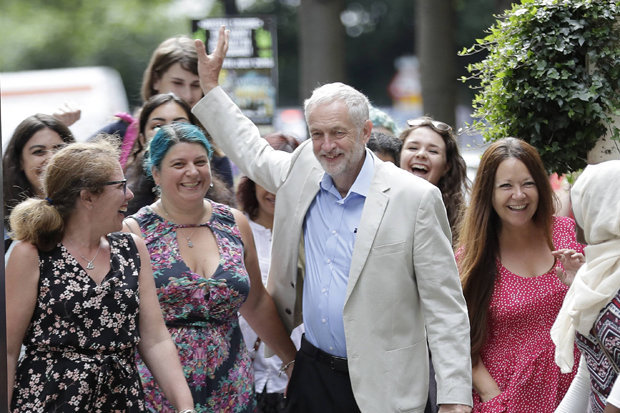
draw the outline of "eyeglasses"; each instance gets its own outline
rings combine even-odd
[[[452,127],[444,122],[433,120],[426,118],[419,118],[417,119],[407,120],[407,125],[410,127],[417,127],[430,126],[434,129],[439,132],[452,132]]]
[[[127,179],[122,179],[124,180],[112,181],[111,181],[103,183],[104,186],[111,185],[123,184],[122,188],[125,195],[126,195],[127,185]]]

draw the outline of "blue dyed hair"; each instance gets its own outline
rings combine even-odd
[[[174,122],[174,123],[162,126],[151,140],[149,144],[148,150],[145,154],[144,163],[144,168],[147,176],[152,177],[151,169],[154,167],[159,170],[163,159],[171,147],[179,143],[194,143],[202,145],[206,151],[210,161],[213,153],[212,147],[202,130],[196,125],[180,122]]]

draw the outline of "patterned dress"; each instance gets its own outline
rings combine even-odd
[[[586,359],[590,376],[591,389],[590,396],[590,407],[593,413],[602,413],[605,408],[607,398],[619,374],[614,368],[620,366],[620,290],[616,295],[601,311],[589,335],[585,337],[577,332],[577,345]],[[614,361],[616,367],[610,362],[608,356]],[[605,347],[605,352],[601,348],[601,343]]]
[[[61,243],[50,252],[39,252],[40,268],[39,292],[33,316],[24,341],[26,348],[25,355],[18,363],[11,407],[12,412],[82,412],[107,413],[117,410],[129,413],[145,411],[144,398],[137,369],[134,362],[139,337],[138,324],[139,305],[138,278],[140,263],[136,246],[129,234],[114,233],[108,235],[111,251],[110,271],[98,286]]]
[[[240,232],[229,207],[211,201],[212,216],[209,222],[202,224],[212,231],[219,247],[220,261],[218,268],[210,278],[205,278],[191,271],[182,259],[177,243],[177,228],[184,227],[172,223],[157,214],[148,206],[143,208],[133,217],[138,223],[149,250],[159,299],[166,324],[177,347],[186,378],[192,392],[196,410],[200,412],[251,412],[254,408],[253,381],[251,359],[242,338],[237,312],[249,294],[249,278],[244,265],[243,248]],[[146,396],[147,408],[154,412],[175,412],[153,380],[148,368],[138,358],[138,367]]]
[[[501,394],[483,404],[475,391],[473,412],[488,413],[549,413],[554,411],[566,392],[575,374],[579,359],[579,354],[575,349],[575,367],[570,374],[562,374],[554,361],[554,353],[555,347],[550,336],[550,329],[558,314],[568,287],[561,283],[557,277],[554,269],[540,276],[525,278],[512,273],[503,266],[498,259],[495,284],[489,307],[487,339],[481,351],[482,361],[499,386]],[[555,217],[553,224],[553,243],[555,249],[571,248],[583,253],[583,246],[575,241],[574,221],[564,217]]]

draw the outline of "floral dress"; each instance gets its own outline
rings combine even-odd
[[[130,234],[113,233],[108,235],[111,252],[110,270],[98,286],[61,243],[50,252],[39,252],[40,275],[37,300],[32,318],[24,339],[25,355],[18,363],[11,407],[11,412],[81,412],[108,413],[116,410],[128,413],[145,411],[144,398],[137,369],[134,362],[139,336],[138,326],[139,304],[138,279],[140,264],[138,252]]]
[[[485,366],[500,388],[501,394],[483,404],[475,391],[473,413],[552,413],[564,396],[576,372],[576,367],[579,362],[579,354],[575,347],[575,367],[570,374],[561,374],[559,367],[554,363],[554,353],[555,347],[550,336],[550,330],[559,312],[568,288],[560,282],[553,268],[545,274],[534,277],[524,278],[509,271],[497,259],[497,274],[494,288],[489,306],[487,338],[481,352],[481,358]],[[574,220],[563,217],[554,217],[553,226],[553,243],[555,249],[570,248],[583,253],[583,246],[575,241]]]
[[[212,230],[219,247],[220,263],[214,274],[210,278],[205,278],[191,271],[180,256],[177,240],[177,229],[182,227],[163,218],[147,205],[132,217],[138,222],[150,253],[158,296],[166,324],[177,347],[186,378],[192,392],[196,410],[200,412],[250,412],[254,410],[253,381],[251,360],[241,334],[237,313],[249,293],[249,278],[244,265],[243,246],[240,233],[229,207],[211,201],[212,215],[208,223],[200,224]],[[154,381],[152,375],[142,361],[138,357],[138,367],[146,396],[147,408],[154,412],[175,412]]]

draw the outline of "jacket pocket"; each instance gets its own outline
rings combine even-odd
[[[389,351],[386,352],[386,367],[387,367],[385,379],[386,391],[392,395],[391,399],[394,403],[394,407],[400,412],[423,412],[427,401],[428,393],[428,356],[425,340],[422,340],[413,345]]]

